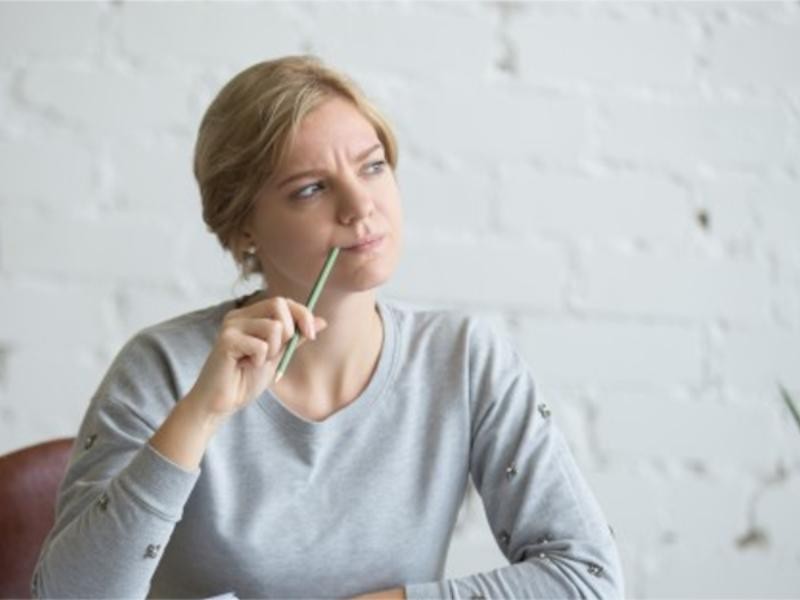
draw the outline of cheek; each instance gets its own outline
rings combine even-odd
[[[381,204],[380,209],[386,218],[391,229],[399,232],[402,228],[402,224],[403,216],[401,199],[399,190],[393,177],[387,183],[386,188],[382,191],[381,196],[384,200]]]
[[[306,239],[308,232],[296,231],[294,227],[284,224],[282,226],[269,228],[263,235],[264,242],[264,246],[268,254],[283,263],[291,262],[299,257],[302,257],[304,252],[307,252],[308,246]]]
[[[395,202],[391,208],[391,220],[392,226],[398,238],[402,237],[404,221],[404,218],[402,206],[399,195],[398,195]]]

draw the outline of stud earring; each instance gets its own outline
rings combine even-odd
[[[260,265],[258,257],[256,253],[256,244],[252,244],[243,251],[240,269],[243,277],[247,278],[252,274],[259,272],[260,268]]]

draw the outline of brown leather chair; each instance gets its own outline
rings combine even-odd
[[[29,598],[31,577],[44,539],[54,524],[56,495],[59,485],[64,476],[74,438],[62,438],[31,446],[0,456],[0,566],[0,598]]]

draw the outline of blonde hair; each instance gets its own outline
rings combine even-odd
[[[258,259],[237,247],[242,229],[252,214],[257,193],[280,166],[304,117],[327,99],[337,95],[349,100],[375,128],[377,136],[383,145],[387,162],[395,170],[397,162],[397,146],[395,136],[389,123],[352,80],[343,74],[323,64],[319,58],[309,55],[298,55],[257,63],[240,72],[224,86],[210,104],[200,124],[194,154],[194,173],[201,194],[203,219],[209,231],[215,234],[224,250],[231,252],[235,262],[241,269],[240,281],[253,273],[263,273]]]

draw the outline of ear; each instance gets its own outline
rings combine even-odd
[[[245,229],[235,236],[232,246],[238,257],[243,257],[247,250],[249,250],[252,246],[256,245],[255,238],[251,233],[249,229]]]

